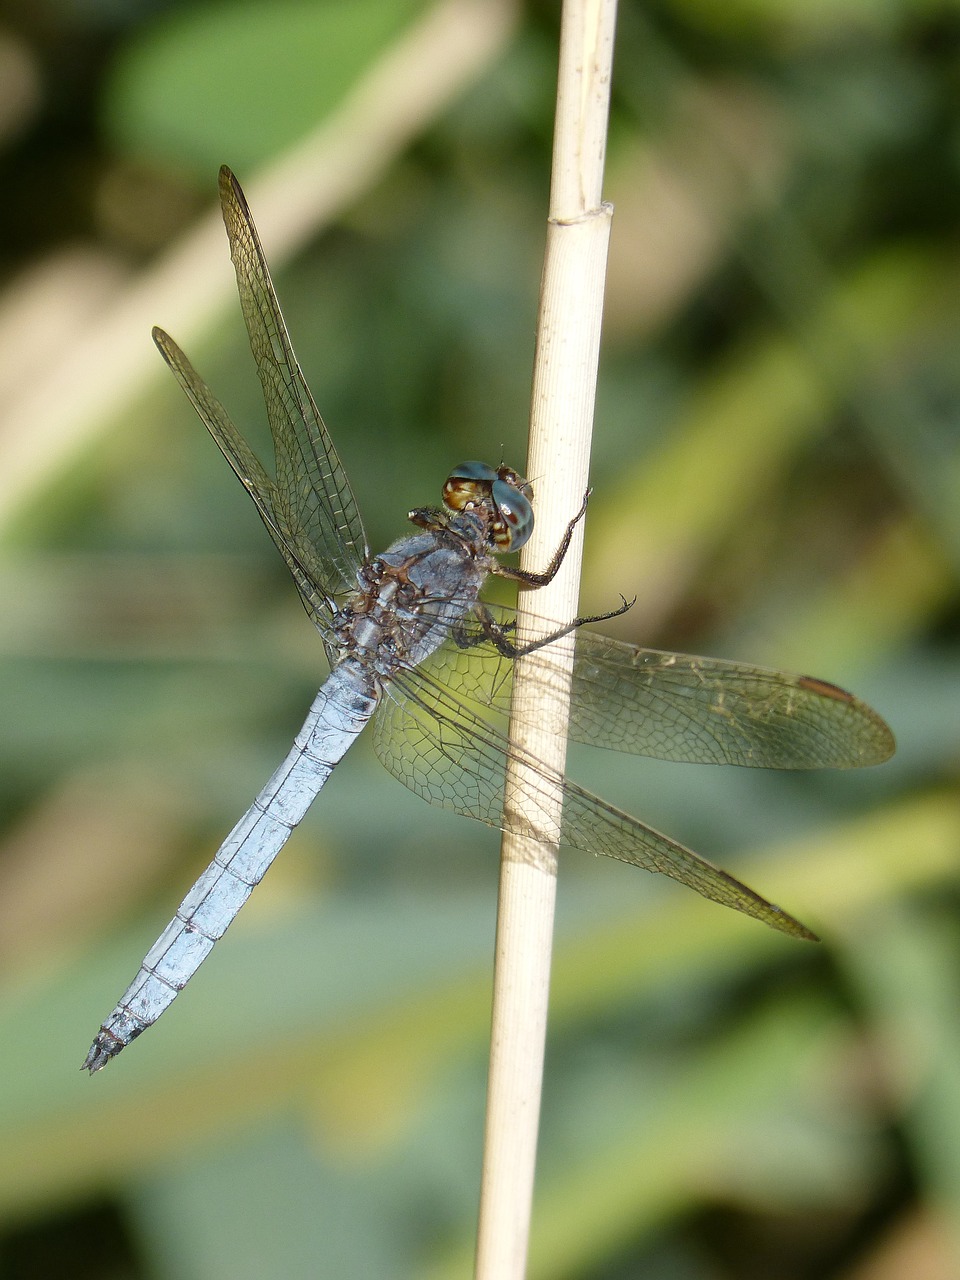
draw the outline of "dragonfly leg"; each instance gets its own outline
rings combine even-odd
[[[544,586],[552,581],[559,569],[567,553],[575,527],[584,516],[592,490],[588,489],[585,494],[581,508],[569,522],[558,547],[545,570],[541,572],[523,570],[497,564],[492,568],[492,572],[516,581],[525,586],[534,588]]]
[[[483,605],[476,606],[474,613],[480,625],[480,631],[470,631],[461,623],[453,628],[452,633],[455,642],[460,649],[467,649],[488,641],[503,655],[512,659],[528,654],[557,640],[584,625],[603,621],[620,616],[629,610],[635,602],[635,598],[629,602],[623,596],[621,606],[615,610],[598,615],[578,617],[566,625],[539,639],[518,646],[507,633],[516,633],[516,623],[512,622],[505,625],[499,623]]]

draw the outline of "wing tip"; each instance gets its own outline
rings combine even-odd
[[[228,193],[233,193],[241,191],[240,185],[232,169],[226,164],[221,164],[218,174],[218,185],[221,195]]]
[[[805,675],[798,678],[799,686],[818,696],[845,704],[853,710],[859,718],[862,731],[862,744],[856,759],[839,761],[839,767],[864,767],[886,763],[896,752],[896,739],[889,725],[871,706],[841,687],[820,678]]]
[[[776,928],[792,937],[805,941],[820,943],[823,939],[797,919],[774,904],[770,904],[777,914],[777,919],[768,921]]]
[[[245,221],[252,224],[252,216],[244,192],[238,179],[228,165],[222,164],[218,176],[218,187],[221,206],[225,222],[229,228],[231,224],[231,219],[238,212]]]
[[[160,326],[154,325],[151,330],[151,336],[154,342],[162,353],[172,344],[172,340],[167,332]]]

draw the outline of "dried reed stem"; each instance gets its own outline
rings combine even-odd
[[[616,0],[566,0],[563,6],[551,196],[537,340],[527,475],[536,481],[537,529],[523,556],[524,567],[539,569],[547,564],[570,518],[578,510],[586,488],[599,347],[604,278],[612,210],[601,197]],[[556,847],[513,835],[503,836],[495,964],[491,1055],[476,1267],[477,1280],[519,1280],[525,1271],[533,1188],[546,1025],[557,868]],[[514,707],[536,708],[512,725],[512,740],[561,775],[566,761],[565,723],[573,645],[571,639],[545,649],[556,664],[556,679],[549,693],[538,686],[534,702],[520,661],[514,682]],[[580,526],[555,581],[530,596],[530,610],[546,618],[568,619],[576,615],[583,531]],[[505,805],[523,813],[524,770],[518,763],[508,773]],[[561,797],[553,797],[552,836],[560,833]],[[521,621],[523,636],[535,636],[537,623]]]

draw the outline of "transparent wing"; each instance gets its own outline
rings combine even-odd
[[[860,766],[880,763],[892,755],[895,743],[889,727],[870,707],[842,689],[821,680],[718,659],[669,653],[630,645],[580,629],[575,634],[575,655],[569,735],[575,741],[678,762],[719,763],[786,769]],[[496,650],[477,617],[468,621],[464,649],[449,641],[423,664],[424,673],[473,702],[505,714],[510,710],[513,661]],[[548,683],[553,677],[546,650],[526,655],[524,665]],[[491,618],[509,637],[515,634],[515,610],[485,605]],[[557,624],[544,623],[544,630],[557,630]]]
[[[276,486],[229,417],[222,405],[173,339],[160,328],[153,329],[155,343],[223,454],[253,500],[262,519],[289,568],[309,614],[323,631],[329,615],[327,599],[316,585],[316,558],[308,548],[303,548],[288,527],[283,509],[278,510]]]
[[[236,273],[243,315],[263,390],[276,458],[274,505],[278,520],[300,559],[309,561],[318,586],[328,597],[356,589],[356,571],[367,558],[368,549],[358,507],[343,468],[299,366],[285,326],[253,219],[242,191],[232,172],[225,165],[220,172],[219,188],[222,211]]]
[[[497,828],[536,838],[550,826],[550,798],[559,785],[563,794],[562,843],[670,876],[711,900],[733,908],[796,937],[816,939],[805,926],[743,884],[683,846],[562,778],[531,756],[516,752],[488,720],[470,710],[420,668],[402,673],[389,683],[375,718],[374,746],[382,763],[402,783],[431,804],[472,817]],[[524,791],[522,810],[504,808],[505,761],[510,753],[532,768],[534,780]]]

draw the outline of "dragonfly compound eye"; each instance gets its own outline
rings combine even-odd
[[[496,515],[491,526],[491,538],[500,551],[517,551],[528,541],[533,529],[534,519],[532,505],[527,496],[513,484],[498,478],[492,485],[492,497]]]

